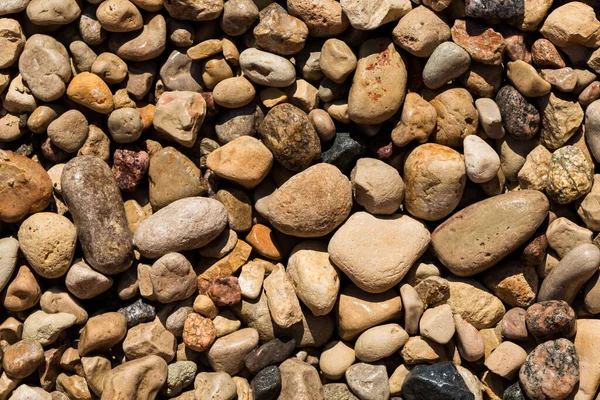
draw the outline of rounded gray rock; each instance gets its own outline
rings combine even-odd
[[[468,52],[453,42],[444,42],[435,49],[424,67],[422,76],[424,84],[431,89],[436,89],[441,87],[450,81],[460,76],[469,69],[471,62],[471,58]]]

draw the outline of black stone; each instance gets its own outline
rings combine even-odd
[[[538,133],[540,126],[540,116],[539,111],[522,96],[514,87],[508,85],[501,88],[496,96],[496,102],[500,110],[501,115],[504,127],[508,133],[515,138],[524,140],[532,138]]]
[[[142,299],[138,299],[137,301],[129,305],[118,310],[118,312],[124,315],[126,319],[128,328],[131,328],[141,323],[148,322],[154,320],[156,316],[156,312],[153,306],[143,302]]]
[[[406,378],[402,387],[402,395],[405,400],[474,400],[474,395],[470,392],[463,379],[452,362],[444,362],[431,365],[419,365],[415,366]]]
[[[340,170],[345,172],[355,165],[357,159],[366,152],[366,146],[358,140],[352,137],[351,133],[337,133],[331,147],[322,153],[322,161],[334,165],[340,169]]]
[[[525,11],[524,0],[465,0],[465,14],[469,17],[487,19],[507,19],[524,16]]]
[[[281,375],[278,366],[270,366],[261,370],[251,381],[251,387],[254,400],[276,400],[281,390]]]
[[[245,363],[246,367],[251,373],[255,374],[262,370],[268,366],[278,364],[282,362],[288,358],[294,350],[296,343],[293,338],[282,337],[274,339],[255,349],[246,356]]]
[[[527,400],[527,398],[524,394],[521,387],[519,382],[516,382],[507,388],[504,392],[503,396],[503,400]]]

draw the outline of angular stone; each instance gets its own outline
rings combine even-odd
[[[490,293],[479,283],[472,279],[463,279],[448,277],[450,289],[450,295],[446,303],[451,306],[453,313],[460,314],[463,319],[471,324],[478,329],[493,327],[503,316],[505,312],[505,308],[501,301]]]
[[[389,398],[389,383],[386,369],[384,365],[374,365],[363,363],[358,363],[349,368],[345,374],[347,383],[350,389],[362,399],[367,400],[385,399]]]
[[[495,100],[499,107],[502,117],[504,127],[509,134],[518,139],[529,139],[536,135],[540,127],[540,115],[537,109],[524,98],[514,87],[507,85],[502,88],[498,93]]]
[[[568,100],[562,95],[551,93],[549,95],[542,98],[540,102],[542,117],[542,127],[540,135],[541,143],[551,150],[557,149],[565,144],[575,133],[583,121],[584,115],[582,108],[578,102]]]
[[[457,19],[452,28],[452,38],[455,43],[467,50],[474,61],[480,62],[486,64],[500,64],[502,61],[502,57],[505,44],[504,40],[501,34],[486,26],[475,22]]]
[[[407,398],[426,398],[432,400],[474,400],[475,398],[468,388],[455,366],[450,362],[443,362],[428,366],[426,365],[418,365],[413,368],[406,378],[402,386],[402,394]]]

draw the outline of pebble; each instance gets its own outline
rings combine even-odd
[[[430,234],[423,224],[407,216],[395,215],[388,218],[376,217],[364,212],[357,212],[350,217],[331,238],[328,247],[330,257],[334,264],[338,267],[361,289],[371,293],[382,293],[399,283],[413,264],[426,250],[430,241]],[[400,240],[404,241],[402,249],[397,248],[393,251],[389,246]]]
[[[252,380],[251,385],[252,394],[254,398],[267,399],[275,399],[279,395],[281,388],[281,375],[277,366],[271,366],[259,371]]]
[[[543,145],[539,145],[526,155],[525,162],[519,171],[517,175],[520,187],[524,189],[529,189],[543,191],[547,185],[550,166],[552,158],[552,154]]]
[[[189,91],[175,91],[163,93],[157,103],[154,114],[153,125],[156,130],[165,136],[170,140],[190,148],[196,140],[198,132],[205,118],[207,108],[205,99],[201,94]]]
[[[107,84],[115,84],[123,82],[127,78],[128,72],[128,65],[120,58],[112,53],[106,52],[100,54],[92,63],[90,71],[91,72],[101,77]]]
[[[574,134],[584,120],[584,113],[579,103],[575,101],[571,101],[564,98],[563,95],[551,93],[540,100],[540,110],[542,114],[542,127],[540,133],[540,142],[550,150],[555,150],[564,145]]]
[[[45,400],[54,400],[54,397],[49,393],[41,388],[29,386],[25,384],[21,384],[18,388],[16,388],[9,399],[10,400],[26,399]]]
[[[501,301],[490,293],[479,283],[472,279],[449,278],[450,294],[446,302],[450,305],[454,314],[460,314],[463,319],[478,329],[493,327],[503,316],[505,312],[505,308]]]
[[[344,83],[348,77],[355,69],[357,65],[357,59],[351,48],[343,41],[336,39],[328,39],[323,45],[320,56],[319,61],[320,70],[324,73],[323,74],[336,83]]]
[[[382,293],[374,294],[363,291],[354,285],[348,285],[340,290],[340,296],[335,311],[337,319],[337,332],[339,337],[343,340],[350,340],[354,339],[367,329],[385,322],[392,320],[399,320],[400,314],[402,307],[401,298],[392,289]]]
[[[150,279],[152,283],[153,292],[160,303],[170,303],[187,299],[195,293],[197,288],[197,277],[190,262],[182,254],[173,252],[164,255],[154,262],[150,271]]]
[[[588,147],[594,158],[597,161],[600,157],[600,101],[593,101],[587,108],[585,112],[585,136]]]
[[[261,370],[271,365],[279,364],[290,356],[294,350],[296,342],[293,338],[285,337],[273,339],[254,349],[247,354],[245,358],[245,366],[251,373],[256,374]]]
[[[167,379],[168,370],[167,363],[160,357],[153,355],[149,355],[138,359],[126,362],[118,366],[107,372],[104,378],[102,397],[113,398],[123,395],[132,398],[154,398],[163,386]]]
[[[267,297],[270,312],[274,322],[282,328],[288,328],[294,324],[302,320],[302,314],[299,301],[296,296],[293,284],[281,264],[277,264],[271,273],[265,279],[263,284],[265,293]]]
[[[319,367],[322,373],[327,379],[338,380],[342,378],[347,370],[356,360],[355,350],[346,342],[336,340],[327,344],[324,348],[319,359]]]
[[[507,75],[509,79],[520,93],[524,96],[529,97],[539,97],[547,95],[551,89],[551,84],[538,74],[534,67],[527,63],[521,60],[516,60],[518,61],[509,62],[507,66]]]
[[[493,268],[486,271],[482,277],[482,282],[499,298],[506,303],[514,307],[526,307],[532,304],[535,300],[538,287],[538,277],[534,267],[530,265],[525,265],[515,260],[508,258],[499,263]]]
[[[0,37],[0,48],[2,49],[3,53],[0,59],[0,68],[8,68],[17,62],[26,42],[26,38],[18,21],[10,18],[3,18],[0,24],[0,29],[2,29],[2,37]]]
[[[465,320],[458,314],[454,314],[453,317],[456,334],[454,338],[457,348],[461,357],[467,361],[473,362],[482,358],[485,353],[485,343],[483,337],[475,327]]]
[[[353,364],[346,372],[345,375],[348,386],[360,399],[368,400],[385,399],[389,398],[389,385],[388,378],[385,366],[381,365],[374,365],[363,363]]]
[[[305,170],[292,177],[267,198],[267,218],[273,227],[285,234],[301,237],[318,237],[330,233],[348,217],[352,203],[352,194],[350,182],[336,167],[325,163],[320,163]]]
[[[199,168],[187,157],[173,147],[165,147],[154,154],[150,159],[148,165],[149,195],[150,203],[153,209],[158,210],[168,205],[173,202],[187,197],[198,196],[204,194],[206,190],[206,185],[201,176]]]
[[[128,328],[131,328],[145,322],[149,322],[153,320],[156,316],[155,307],[149,304],[142,301],[142,299],[138,299],[138,300],[131,304],[118,310],[118,312],[124,315],[126,319]]]
[[[42,346],[38,341],[30,339],[25,339],[4,348],[3,353],[2,364],[3,370],[12,377],[19,379],[25,378],[32,374],[44,360],[44,355]]]
[[[327,315],[333,308],[337,299],[340,285],[340,277],[338,272],[331,262],[329,254],[327,251],[327,246],[324,242],[316,241],[303,241],[294,247],[289,257],[286,272],[290,280],[293,285],[297,296],[310,310],[316,316]]]
[[[537,134],[540,128],[540,116],[539,111],[522,96],[514,87],[507,85],[498,91],[495,100],[500,110],[504,127],[507,132],[514,137],[522,140],[531,138]]]
[[[131,265],[133,256],[131,234],[128,227],[121,195],[112,173],[108,165],[98,158],[91,156],[83,156],[75,158],[68,162],[64,168],[61,178],[62,193],[73,219],[86,261],[95,269],[102,273],[113,274],[123,272]],[[105,229],[108,225],[112,229]]]
[[[241,301],[241,290],[238,283],[238,278],[231,276],[227,277],[222,277],[218,278],[209,286],[208,291],[209,296],[216,306],[227,306],[235,304]]]
[[[436,48],[451,38],[451,32],[448,23],[436,13],[425,6],[421,5],[412,9],[405,15],[400,20],[392,32],[392,36],[395,43],[408,52],[418,57],[430,57]]]
[[[416,290],[409,284],[402,284],[400,287],[400,293],[404,310],[404,328],[409,335],[413,335],[418,333],[419,325],[419,321],[425,308],[425,304],[420,298]]]
[[[600,27],[600,23],[596,18],[594,11],[591,6],[578,2],[571,4],[566,4],[558,7],[549,14],[541,28],[540,32],[545,38],[550,40],[555,46],[567,46],[577,44],[594,47],[598,44],[598,39],[595,34],[598,27]]]
[[[491,28],[475,22],[457,19],[454,24],[451,30],[452,34],[452,40],[458,45],[464,48],[471,56],[474,61],[480,62],[486,64],[498,64],[502,61],[502,56],[505,45],[502,35]]]
[[[455,331],[455,326],[452,314],[452,310],[450,306],[446,304],[443,305],[426,309],[420,319],[419,328],[421,336],[432,340],[441,344],[446,344],[453,338]]]
[[[166,387],[162,389],[165,395],[171,397],[177,396],[183,390],[194,382],[197,370],[197,364],[191,361],[180,361],[168,365],[168,370],[167,374]]]
[[[28,158],[10,151],[0,150],[0,182],[4,182],[0,186],[0,190],[3,194],[0,199],[0,221],[8,223],[12,223],[21,221],[28,215],[44,210],[48,205],[50,201],[52,193],[52,186],[51,179],[43,168],[37,163]]]
[[[321,154],[321,158],[324,163],[332,164],[345,172],[351,169],[351,168],[359,157],[365,153],[364,143],[358,140],[355,136],[345,132],[336,133],[333,144],[329,149]]]
[[[340,2],[343,12],[348,16],[349,21],[353,28],[361,30],[370,30],[375,29],[382,25],[399,19],[404,16],[407,12],[411,10],[411,4],[407,1],[399,1],[387,0],[377,4],[372,4],[359,0],[344,0]]]
[[[74,263],[68,271],[65,278],[65,285],[69,291],[76,297],[80,299],[90,299],[110,289],[113,284],[113,279],[94,270],[83,260],[79,260],[78,262]]]
[[[249,262],[241,268],[241,272],[238,281],[242,296],[251,299],[255,299],[260,296],[265,273],[265,269],[263,265],[259,263]]]
[[[576,224],[564,217],[559,217],[550,223],[546,232],[548,243],[549,246],[562,258],[569,252],[579,245],[586,243],[592,243],[593,234],[590,230]]]
[[[522,308],[516,307],[507,311],[501,322],[501,330],[502,336],[510,340],[522,341],[528,339],[529,335],[526,322],[527,311]]]
[[[356,358],[364,362],[375,362],[390,356],[400,350],[408,340],[408,335],[404,329],[398,324],[385,324],[373,327],[362,333],[356,340],[354,348]]]
[[[119,35],[111,35],[109,39],[109,49],[118,56],[127,61],[141,62],[150,60],[157,57],[165,50],[167,31],[165,18],[159,14],[149,14],[144,19],[144,25],[141,31],[131,32]]]
[[[555,70],[549,69],[545,69],[541,70],[541,74],[544,79],[550,83],[559,90],[563,92],[570,92],[574,91],[578,80],[577,75],[572,68],[563,68]]]
[[[564,300],[551,300],[544,301],[534,304],[528,308],[525,321],[529,332],[540,342],[548,340],[553,340],[561,338],[570,338],[575,334],[576,328],[576,316],[574,311]]]
[[[219,338],[212,344],[207,353],[207,358],[212,368],[218,372],[223,371],[233,376],[240,372],[245,367],[245,359],[248,354],[257,347],[259,339],[258,332],[252,328],[245,328]]]
[[[157,258],[171,252],[185,251],[200,248],[214,240],[224,230],[227,223],[227,212],[218,200],[198,197],[191,197],[175,201],[141,222],[134,236],[135,245],[142,255],[151,258]]]
[[[498,155],[495,151],[486,141],[475,135],[470,135],[465,138],[463,143],[466,168],[467,175],[472,182],[479,183],[484,183],[489,181],[496,176],[500,168],[500,159]]]
[[[557,399],[565,398],[573,391],[579,380],[579,359],[574,344],[566,339],[559,339],[540,344],[529,354],[520,370],[519,377],[523,390],[527,396],[534,399],[539,398]]]
[[[487,136],[492,139],[499,139],[504,137],[505,133],[502,121],[501,113],[497,103],[494,100],[486,98],[480,98],[475,101],[475,106],[478,112],[480,125],[484,130]]]
[[[402,111],[400,120],[393,130],[391,136],[392,142],[397,146],[402,147],[414,140],[421,144],[426,142],[429,136],[435,128],[437,117],[437,111],[432,105],[417,94],[411,92],[406,95]]]
[[[253,48],[245,49],[241,54],[239,60],[240,66],[246,78],[255,83],[264,86],[281,88],[291,85],[295,79],[295,70],[293,65],[286,59],[280,56]]]
[[[385,121],[398,111],[404,99],[406,92],[407,75],[406,68],[399,53],[395,50],[394,45],[389,39],[371,39],[363,43],[360,47],[357,66],[348,98],[348,116],[353,122],[363,124],[376,124]],[[363,89],[369,85],[369,90]]]
[[[113,156],[113,168],[112,168],[117,184],[121,190],[131,192],[135,190],[142,180],[148,170],[149,164],[149,154],[143,150],[137,149],[133,147],[124,147],[116,150]],[[127,205],[126,207],[126,214],[127,212]]]
[[[312,164],[314,160],[318,159],[320,155],[320,142],[317,134],[304,111],[288,103],[274,106],[268,113],[260,125],[259,132],[265,146],[273,153],[273,157],[283,166],[293,171],[300,171],[304,170]]]
[[[77,318],[74,315],[60,312],[55,314],[48,314],[40,310],[34,312],[27,317],[23,324],[22,338],[34,340],[45,346],[54,343],[59,337],[63,330],[67,329],[74,325]]]
[[[265,145],[257,139],[247,136],[243,136],[233,140],[210,153],[207,159],[207,166],[219,176],[239,184],[248,189],[256,187],[266,176],[270,170],[273,163],[273,155]]]
[[[159,321],[153,321],[155,322],[141,323],[129,329],[122,344],[123,352],[129,360],[135,360],[150,355],[154,355],[163,359],[168,363],[172,361],[175,355],[175,351],[177,342],[175,337],[171,332],[167,331]]]
[[[257,44],[262,48],[271,53],[282,55],[291,55],[299,53],[304,47],[309,33],[308,26],[300,19],[283,12],[272,12],[265,15],[261,16],[259,24],[253,30],[253,34]]]
[[[36,278],[28,267],[23,264],[17,271],[16,275],[6,288],[6,293],[3,302],[4,307],[9,311],[17,312],[26,310],[36,305],[39,301],[41,294],[41,290]]]
[[[461,147],[464,138],[477,132],[478,125],[479,121],[477,111],[474,106],[472,95],[465,89],[461,88],[450,88],[445,90],[433,98],[429,103],[436,109],[437,115],[437,125],[431,137],[433,142],[439,144],[455,148]]]
[[[524,363],[528,353],[521,347],[510,341],[504,341],[486,358],[485,365],[490,371],[506,379],[512,379]]]
[[[436,89],[440,88],[449,82],[457,78],[467,71],[471,63],[471,57],[467,51],[453,42],[444,42],[435,48],[427,62],[423,70],[423,81],[426,86],[431,89]]]
[[[187,315],[184,326],[182,335],[184,344],[192,350],[200,352],[207,350],[212,345],[216,338],[216,331],[214,325],[210,319],[202,317],[201,315],[195,313],[191,313]]]
[[[349,23],[348,18],[343,11],[341,5],[337,2],[333,0],[327,0],[317,3],[305,0],[292,0],[288,5],[288,10],[290,14],[296,16],[304,21],[308,27],[310,35],[318,37],[326,37],[338,35],[348,28]]]
[[[78,345],[79,355],[83,357],[94,352],[106,350],[114,346],[121,341],[125,337],[127,329],[127,323],[126,319],[121,313],[115,312],[107,312],[90,318],[85,325],[81,333]],[[123,368],[121,366],[116,368]]]
[[[463,400],[475,399],[455,366],[450,362],[442,362],[432,365],[418,365],[413,368],[405,379],[402,388],[402,394],[407,398],[425,398],[433,400],[450,399]]]
[[[322,399],[324,390],[317,371],[314,367],[296,358],[289,358],[280,365],[279,369],[281,376],[281,387],[280,398],[297,398],[311,400]]]
[[[432,246],[438,257],[446,267],[459,276],[470,276],[490,268],[529,239],[546,217],[548,210],[548,200],[539,192],[530,190],[509,193],[493,197],[474,204],[455,214],[432,233]],[[468,219],[463,219],[462,215],[469,215]]]
[[[67,87],[67,83],[71,78],[71,70],[69,62],[69,55],[65,47],[60,42],[49,36],[40,34],[36,34],[27,39],[26,43],[19,59],[19,71],[27,85],[35,97],[43,101],[51,101],[56,100],[62,96],[65,92]]]
[[[248,80],[243,77],[233,77],[222,80],[213,87],[213,98],[215,103],[223,107],[230,108],[238,108],[246,105],[253,101],[256,93],[254,87]]]
[[[56,278],[64,275],[69,268],[74,255],[77,238],[75,226],[65,217],[51,213],[38,213],[28,217],[20,226],[18,236],[20,249],[34,271],[45,278]]]
[[[373,214],[393,214],[399,207],[402,202],[404,195],[404,183],[398,172],[392,167],[379,160],[371,158],[363,158],[358,160],[356,167],[352,170],[351,179],[354,196],[358,204],[362,205],[369,212]]]
[[[466,170],[464,161],[459,153],[448,147],[433,143],[428,143],[419,146],[409,153],[404,165],[404,181],[406,185],[405,196],[405,206],[408,212],[416,217],[431,221],[443,218],[451,213],[457,206],[462,196],[466,181]]]
[[[568,145],[553,152],[548,174],[548,182],[546,188],[546,192],[550,198],[560,204],[568,204],[586,195],[591,191],[593,183],[593,167],[591,163],[580,149],[574,146]]]

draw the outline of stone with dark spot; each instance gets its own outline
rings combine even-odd
[[[260,125],[259,130],[263,142],[272,153],[274,157],[281,165],[290,170],[295,171],[302,171],[308,167],[319,158],[321,147],[319,138],[315,130],[306,113],[300,109],[288,103],[274,106],[265,117]]]
[[[155,307],[149,304],[143,302],[141,298],[135,302],[129,305],[118,310],[118,312],[124,315],[126,319],[128,328],[131,328],[142,323],[153,321],[156,315]]]
[[[516,382],[510,386],[504,391],[502,400],[527,400],[527,399],[523,393],[523,391],[521,387],[520,382]]]
[[[279,364],[290,356],[296,345],[296,341],[292,338],[283,337],[279,338],[276,338],[266,343],[255,349],[246,356],[245,363],[246,367],[251,373],[256,374],[262,369],[272,365]]]
[[[208,289],[208,294],[209,296],[217,306],[228,306],[236,304],[241,301],[241,290],[237,278],[232,276],[216,278],[210,285]]]
[[[576,314],[566,301],[560,300],[549,300],[532,305],[527,309],[526,322],[527,328],[538,341],[570,337],[574,335],[576,330]]]
[[[322,161],[336,166],[341,170],[345,172],[355,165],[357,159],[361,157],[366,151],[366,146],[360,141],[356,139],[349,133],[337,133],[331,147],[322,153]]]
[[[281,390],[281,375],[277,366],[270,366],[263,369],[252,379],[251,384],[253,398],[257,400],[276,400]]]
[[[454,365],[450,362],[444,362],[431,365],[416,365],[407,376],[402,386],[402,396],[407,399],[447,400],[475,400],[474,395],[470,392],[463,379]]]
[[[523,265],[532,266],[536,266],[540,264],[544,259],[546,251],[548,245],[548,241],[545,233],[540,233],[542,234],[535,235],[524,248],[520,256],[520,263]]]
[[[524,0],[507,0],[501,1],[479,0],[465,0],[465,13],[468,17],[486,19],[509,19],[515,17],[522,17],[525,11]]]
[[[566,339],[557,339],[559,340],[548,341],[537,346],[527,357],[519,372],[519,379],[523,390],[528,397],[534,400],[556,400],[565,399],[573,390],[575,386],[579,381],[579,359],[573,343]]]
[[[501,88],[496,96],[496,102],[499,107],[504,127],[508,133],[517,139],[525,140],[533,137],[538,133],[540,126],[540,116],[539,111],[522,96],[514,87],[508,85]]]
[[[40,149],[43,155],[47,160],[57,164],[62,163],[67,160],[71,155],[65,151],[61,149],[52,142],[48,136],[47,138],[43,140],[40,146]]]
[[[113,165],[112,169],[118,185],[121,190],[130,192],[134,191],[141,181],[148,169],[150,157],[146,151],[134,147],[128,146],[116,150],[113,156]]]
[[[490,27],[471,21],[457,19],[451,29],[452,39],[455,43],[464,48],[471,56],[472,60],[486,64],[498,65],[502,62],[505,45],[503,36]]]

